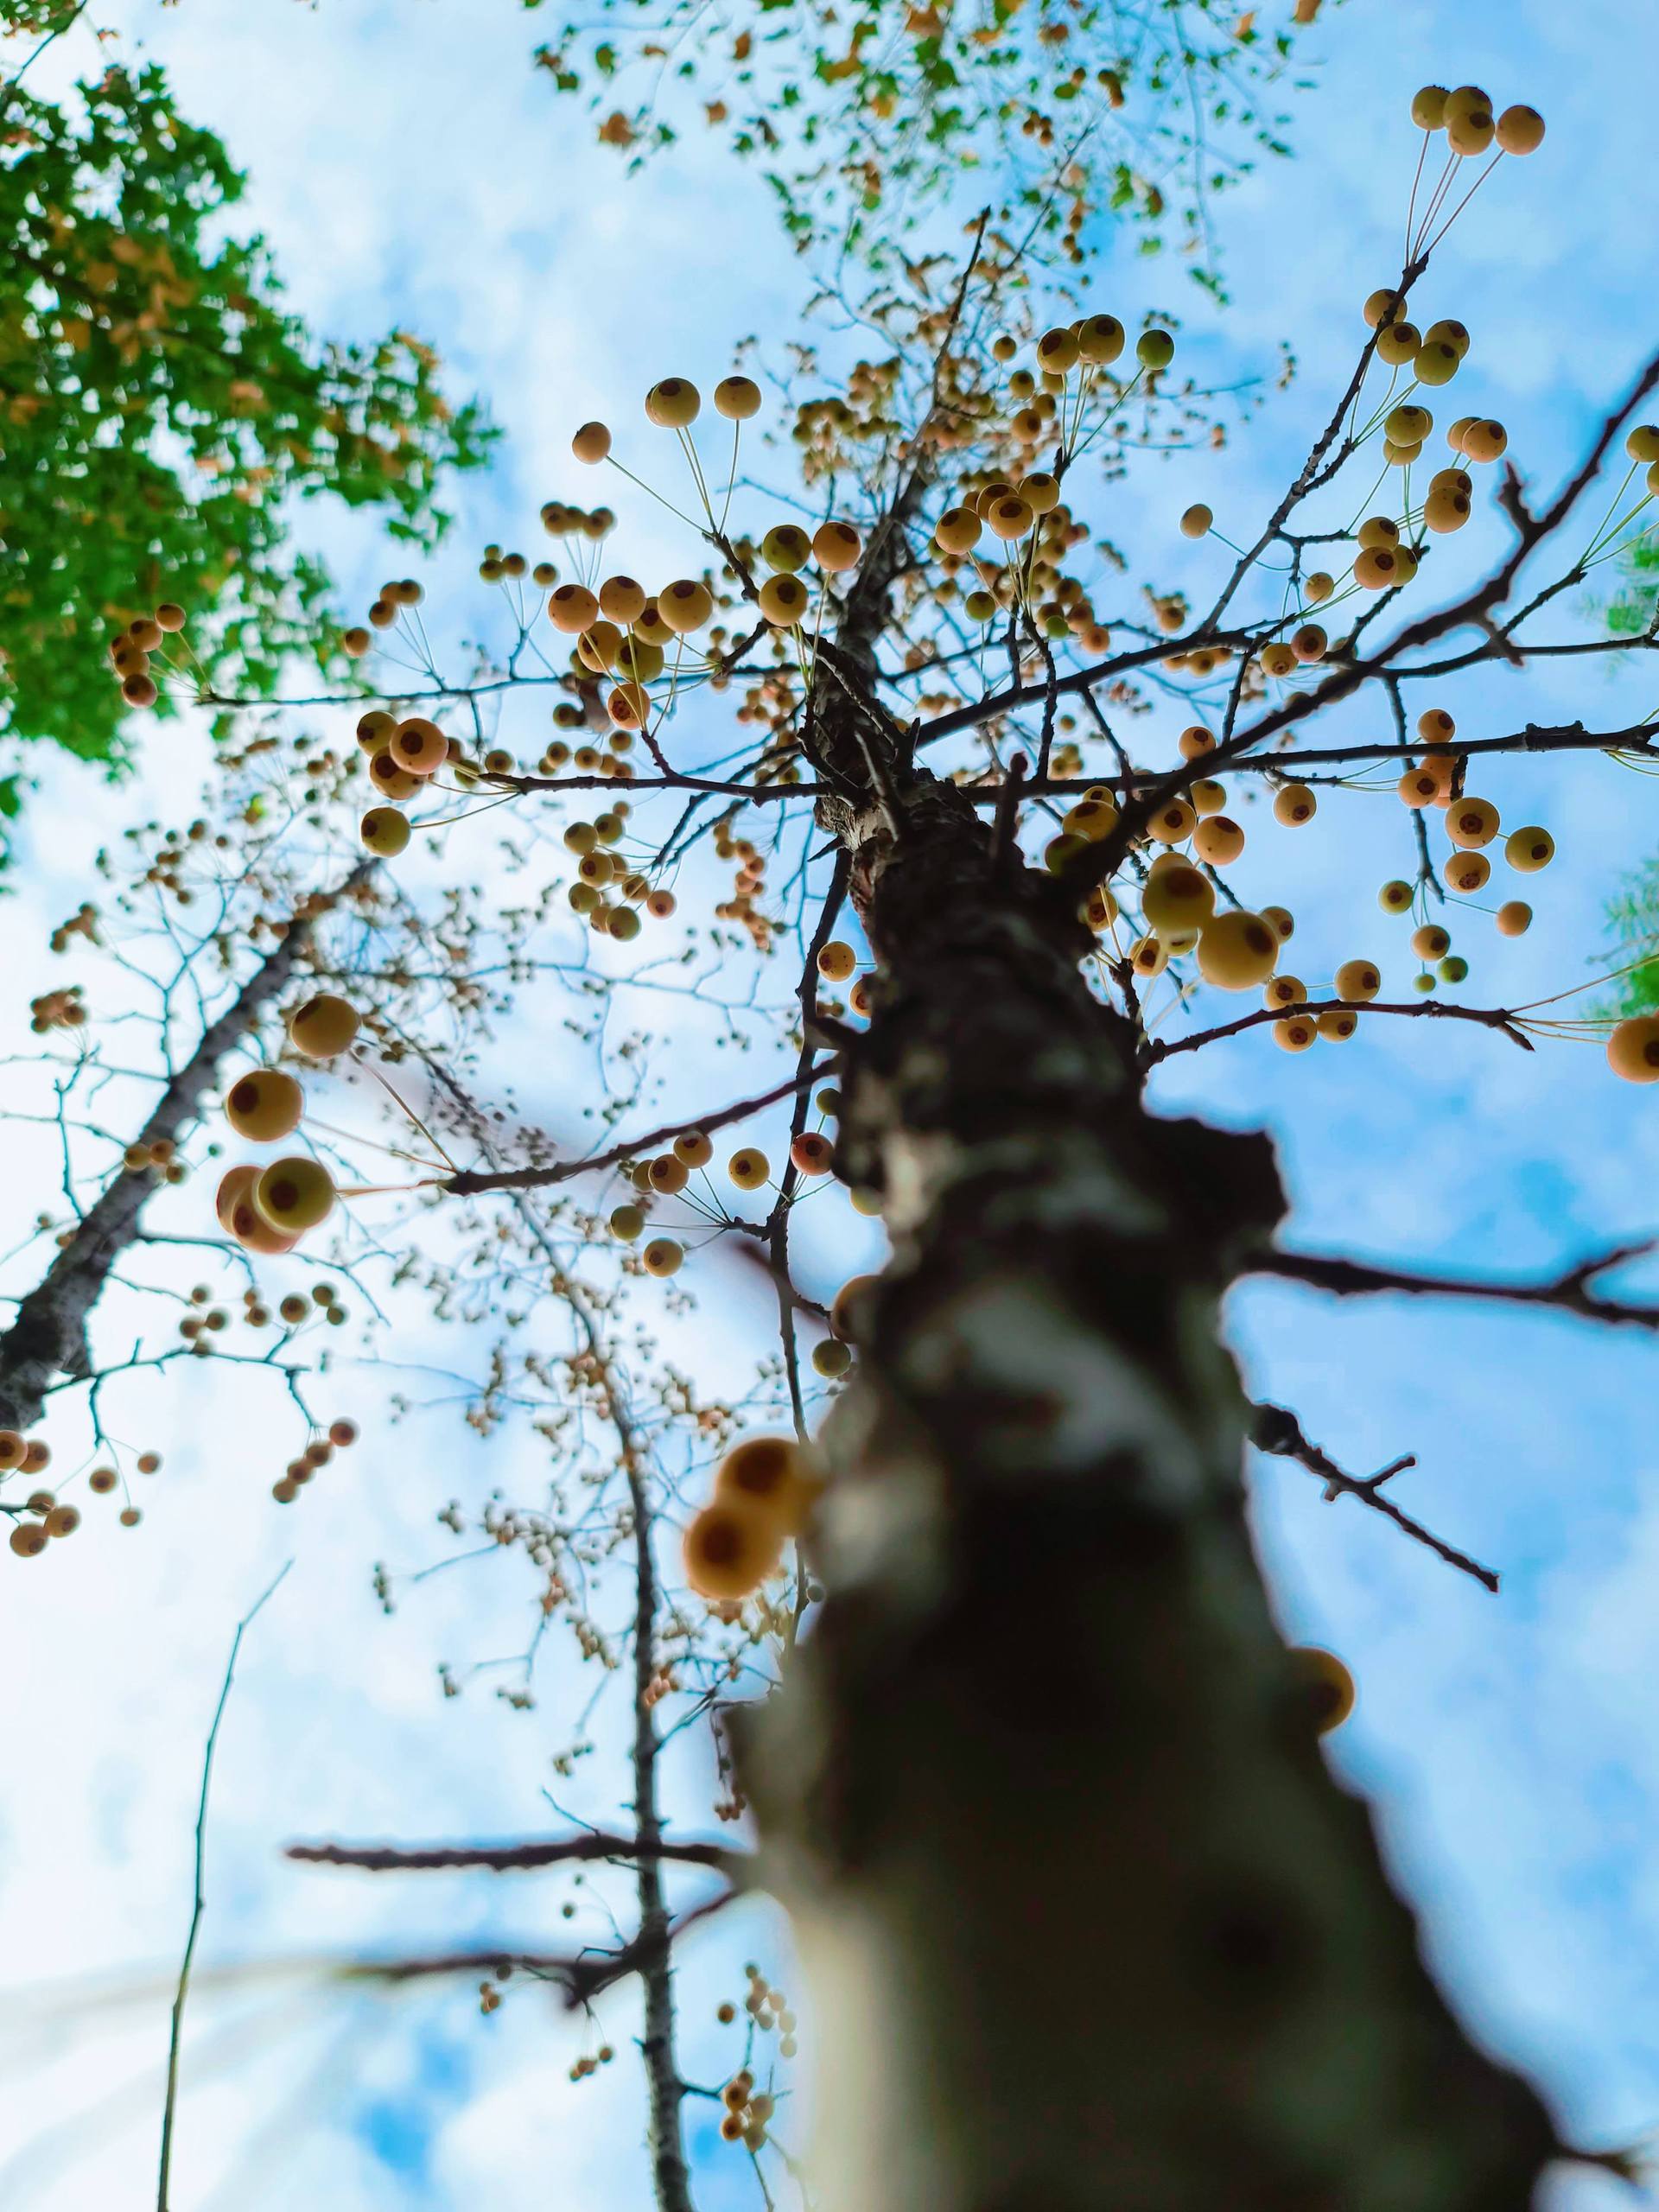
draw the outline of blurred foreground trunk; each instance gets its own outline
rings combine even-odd
[[[912,779],[894,754],[882,804],[826,804],[881,973],[871,1027],[844,1055],[840,1172],[881,1192],[895,1255],[872,1300],[857,1379],[826,1425],[833,1479],[819,1563],[830,1594],[784,1690],[752,1726],[744,1766],[771,1881],[791,1912],[811,1990],[822,2212],[1523,2212],[1555,2136],[1533,2093],[1468,2040],[1421,1963],[1416,1926],[1381,1865],[1368,1811],[1334,1782],[1270,1612],[1244,1521],[1244,1399],[1218,1334],[1218,1300],[1242,1253],[1271,1236],[1283,1205],[1268,1142],[1144,1112],[1128,1024],[1090,995],[1078,966],[1091,944],[1049,879],[1006,855],[955,786]]]

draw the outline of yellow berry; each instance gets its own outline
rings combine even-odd
[[[716,410],[726,419],[735,421],[751,419],[760,409],[762,394],[754,381],[746,376],[734,375],[722,379],[715,387],[713,397]]]
[[[1037,357],[1040,368],[1048,373],[1064,376],[1077,363],[1080,353],[1078,340],[1069,328],[1057,327],[1046,332],[1037,343]]]
[[[400,768],[421,779],[434,774],[448,756],[448,741],[440,727],[427,718],[416,716],[397,723],[385,747]]]
[[[1210,779],[1198,779],[1189,788],[1189,800],[1200,819],[1219,816],[1226,804],[1226,788],[1221,782]]]
[[[1151,817],[1147,826],[1147,836],[1154,842],[1167,845],[1183,842],[1191,836],[1197,822],[1196,810],[1185,800],[1168,801]]]
[[[1278,932],[1261,916],[1243,910],[1230,910],[1214,916],[1200,934],[1197,949],[1198,969],[1205,980],[1218,988],[1231,991],[1247,990],[1264,983],[1276,965],[1281,941]]]
[[[1484,887],[1491,874],[1491,864],[1483,852],[1472,850],[1459,850],[1452,855],[1445,864],[1443,873],[1448,887],[1454,891],[1465,895],[1471,894]]]
[[[778,1564],[782,1538],[776,1519],[742,1501],[730,1498],[703,1508],[690,1522],[684,1539],[684,1565],[688,1582],[698,1594],[713,1602],[733,1602],[752,1594]]]
[[[1613,1029],[1607,1040],[1606,1055],[1612,1071],[1622,1079],[1640,1084],[1659,1081],[1659,1014],[1646,1014],[1622,1020]]]
[[[1446,88],[1432,85],[1421,88],[1413,97],[1411,104],[1411,119],[1421,130],[1433,133],[1443,128],[1447,93]]]
[[[1378,329],[1375,342],[1377,357],[1387,365],[1399,366],[1414,359],[1421,343],[1421,333],[1409,321],[1400,321]]]
[[[677,635],[685,635],[702,626],[711,619],[714,610],[713,597],[706,586],[696,579],[681,579],[666,586],[658,597],[658,610],[664,624]]]
[[[1496,121],[1496,135],[1498,144],[1505,152],[1519,156],[1529,155],[1541,144],[1545,134],[1544,120],[1535,109],[1522,104],[1516,104],[1504,110]]]
[[[1511,832],[1505,842],[1505,857],[1511,868],[1520,872],[1535,872],[1546,867],[1554,856],[1555,847],[1554,838],[1548,830],[1535,825],[1529,825]]]
[[[1230,865],[1244,849],[1245,835],[1239,824],[1225,815],[1213,814],[1198,821],[1193,831],[1192,842],[1195,855],[1207,864],[1218,868]]]
[[[830,1319],[830,1331],[836,1338],[857,1344],[868,1331],[870,1298],[880,1279],[871,1273],[851,1277],[841,1288],[832,1304]]]
[[[297,1127],[303,1109],[303,1094],[297,1080],[283,1070],[257,1070],[238,1079],[226,1096],[226,1116],[232,1128],[238,1135],[256,1143],[275,1142]]]
[[[1389,588],[1403,581],[1404,563],[1400,550],[1379,546],[1363,549],[1354,561],[1352,572],[1356,581],[1364,588],[1373,590]]]
[[[805,531],[792,523],[774,525],[761,540],[761,556],[770,569],[778,573],[793,574],[805,565],[811,554],[811,542]]]
[[[740,1190],[751,1191],[762,1187],[770,1179],[771,1170],[766,1155],[757,1147],[742,1147],[732,1155],[728,1163],[728,1175]]]
[[[324,992],[303,1002],[289,1018],[288,1029],[291,1043],[305,1058],[326,1062],[350,1048],[360,1027],[357,1010],[343,997]]]
[[[1500,819],[1497,808],[1489,801],[1465,796],[1455,801],[1446,812],[1447,834],[1457,846],[1473,849],[1488,844],[1497,834]]]
[[[331,1212],[336,1194],[332,1177],[321,1162],[303,1154],[280,1159],[262,1171],[251,1193],[255,1211],[280,1235],[296,1236],[320,1224]]]
[[[1376,998],[1381,988],[1380,972],[1373,963],[1362,958],[1344,962],[1337,969],[1333,985],[1339,999],[1351,1001],[1369,1001]]]
[[[1065,831],[1088,842],[1101,842],[1109,836],[1119,817],[1119,810],[1112,798],[1084,798],[1069,810],[1062,819]]]
[[[1107,314],[1097,314],[1084,319],[1077,334],[1082,359],[1094,365],[1108,365],[1118,358],[1126,341],[1123,325],[1116,318]]]
[[[776,628],[791,628],[798,626],[807,612],[810,597],[806,588],[794,574],[782,573],[772,575],[759,589],[758,604],[763,618]]]
[[[1476,419],[1465,432],[1461,450],[1467,457],[1478,462],[1491,462],[1500,457],[1507,448],[1507,434],[1502,423],[1493,419]]]
[[[716,1504],[743,1505],[755,1512],[772,1516],[783,1535],[797,1535],[804,1525],[817,1489],[800,1446],[792,1437],[761,1436],[747,1439],[728,1451],[715,1471],[714,1498]]]
[[[1354,1681],[1347,1667],[1331,1652],[1314,1647],[1292,1648],[1288,1653],[1310,1714],[1319,1735],[1329,1733],[1343,1723],[1353,1709],[1356,1695]]]
[[[370,764],[370,778],[378,791],[389,799],[400,800],[410,798],[421,789],[423,779],[400,766],[389,750],[384,750],[372,758]]]
[[[566,584],[556,588],[550,595],[548,607],[549,617],[559,631],[569,635],[575,635],[589,627],[600,613],[599,603],[594,594],[580,584]]]
[[[1160,937],[1178,935],[1202,927],[1214,912],[1215,893],[1211,882],[1195,867],[1178,861],[1176,864],[1150,876],[1143,889],[1141,906],[1147,929]]]
[[[687,379],[671,377],[659,380],[647,393],[645,404],[647,418],[656,426],[679,429],[687,428],[695,421],[700,410],[700,396],[696,387]]]
[[[983,528],[982,518],[975,509],[963,505],[947,510],[940,518],[934,530],[935,542],[944,553],[963,557],[971,552],[978,542]]]
[[[829,520],[821,524],[812,536],[812,550],[820,569],[827,573],[843,573],[855,566],[861,553],[862,543],[859,531],[845,522]]]
[[[394,857],[404,851],[410,842],[411,830],[407,817],[398,809],[390,804],[369,809],[361,818],[359,835],[364,848],[379,857]]]
[[[637,581],[626,575],[617,575],[605,580],[600,586],[597,603],[601,612],[612,621],[626,626],[637,621],[645,610],[647,595]]]

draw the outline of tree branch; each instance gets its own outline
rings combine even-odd
[[[565,1838],[512,1843],[426,1847],[364,1846],[334,1843],[293,1843],[282,1854],[291,1861],[347,1867],[372,1872],[486,1869],[497,1872],[531,1871],[561,1864],[614,1861],[653,1862],[666,1860],[715,1869],[737,1883],[751,1855],[715,1843],[680,1842],[645,1833],[632,1835],[595,1831]]]
[[[594,1154],[537,1167],[512,1170],[468,1170],[444,1181],[442,1187],[451,1194],[464,1196],[492,1192],[520,1192],[556,1185],[588,1173],[602,1171],[653,1150],[692,1129],[708,1132],[741,1121],[817,1079],[817,1073],[798,1071],[766,1092],[702,1117],[687,1116]]]
[[[1322,1479],[1327,1503],[1346,1494],[1388,1518],[1406,1535],[1496,1594],[1499,1588],[1498,1574],[1451,1546],[1382,1495],[1382,1486],[1398,1473],[1417,1464],[1414,1454],[1403,1455],[1370,1478],[1351,1477],[1306,1437],[1295,1415],[1285,1408],[1261,1403],[1254,1408],[1250,1441],[1260,1452],[1293,1458]]]
[[[1659,1245],[1659,1239],[1649,1238],[1615,1248],[1568,1268],[1554,1277],[1532,1283],[1441,1276],[1356,1262],[1336,1256],[1274,1251],[1250,1259],[1243,1272],[1294,1281],[1338,1296],[1395,1294],[1514,1304],[1555,1310],[1604,1324],[1659,1330],[1659,1307],[1603,1298],[1590,1287],[1599,1277],[1637,1258],[1650,1255]]]

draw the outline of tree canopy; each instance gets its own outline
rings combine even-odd
[[[1549,1071],[1588,1043],[1613,1096],[1656,1095],[1659,1017],[1594,1004],[1646,957],[1540,981],[1535,910],[1595,867],[1539,794],[1546,761],[1622,791],[1659,749],[1651,711],[1522,721],[1482,684],[1489,671],[1638,667],[1649,635],[1584,617],[1579,519],[1622,451],[1630,473],[1588,543],[1624,556],[1659,491],[1658,352],[1522,475],[1442,249],[1479,185],[1544,148],[1536,110],[1430,84],[1401,120],[1405,253],[1332,303],[1348,365],[1306,410],[1297,455],[1268,498],[1146,499],[1128,537],[1123,495],[1176,443],[1198,472],[1225,445],[1207,395],[1128,270],[1078,299],[1032,264],[1018,188],[943,257],[906,261],[810,350],[791,325],[702,392],[661,346],[606,421],[570,422],[570,465],[522,537],[483,544],[465,607],[388,574],[321,693],[197,664],[191,595],[163,572],[111,655],[128,700],[201,709],[222,737],[199,804],[170,785],[53,933],[35,1067],[13,1078],[48,1198],[10,1252],[0,1354],[0,1510],[19,1577],[60,1573],[100,1513],[137,1532],[168,1511],[171,1447],[124,1411],[153,1377],[234,1385],[238,1445],[287,1539],[352,1465],[444,1482],[438,1559],[512,1578],[520,1649],[442,1670],[442,1692],[539,1709],[558,1793],[544,1834],[292,1839],[303,1880],[484,1869],[558,1882],[563,1941],[458,1942],[359,1964],[385,1986],[465,1977],[483,2015],[552,1991],[573,2017],[573,2088],[627,2055],[612,2007],[632,1992],[650,2184],[658,2212],[693,2212],[692,2114],[719,2108],[709,2155],[747,2163],[761,2200],[871,2212],[1046,2207],[1408,2212],[1522,2204],[1559,2161],[1631,2177],[1636,2156],[1585,2146],[1440,1988],[1363,1806],[1320,1748],[1356,1706],[1350,1666],[1281,1635],[1246,1526],[1246,1454],[1280,1462],[1483,1608],[1503,1603],[1505,1569],[1402,1452],[1375,1471],[1242,1374],[1221,1302],[1249,1281],[1365,1311],[1382,1299],[1510,1308],[1652,1335],[1659,1306],[1616,1279],[1649,1249],[1622,1239],[1524,1274],[1343,1249],[1306,1234],[1268,1134],[1221,1123],[1232,1075],[1261,1055],[1289,1071],[1279,1130],[1319,1116],[1332,1056],[1372,1056],[1380,1090],[1465,1045]],[[795,1962],[758,1953],[696,2022],[677,1980],[695,1933],[761,1890],[789,1913]],[[199,1926],[215,1717],[202,1770],[195,1903],[175,1999],[160,2193],[191,2088],[178,2057]],[[416,1605],[432,1566],[375,1560],[375,1601]],[[1178,1087],[1194,1063],[1218,1071],[1206,1121]],[[791,2101],[812,2068],[817,2141],[802,2144]],[[416,1442],[464,1420],[479,1459]],[[1452,1146],[1409,1174],[1438,1188],[1460,1166]]]
[[[271,256],[257,237],[237,237],[227,222],[245,185],[221,140],[179,115],[161,68],[111,67],[63,103],[38,98],[16,79],[3,95],[6,131],[0,156],[0,725],[14,741],[52,742],[92,760],[124,760],[126,702],[99,667],[100,649],[155,599],[163,577],[193,605],[192,650],[202,671],[264,693],[296,651],[334,664],[326,569],[289,543],[294,501],[323,496],[389,510],[393,537],[428,545],[443,528],[442,473],[480,463],[491,436],[478,405],[445,398],[433,349],[403,329],[366,344],[315,340],[285,308]],[[61,10],[9,10],[5,29],[50,30]],[[16,811],[22,779],[16,770],[0,781],[0,811]]]
[[[1230,0],[874,0],[847,11],[829,0],[740,0],[714,17],[696,0],[606,0],[537,48],[536,60],[561,92],[585,99],[599,118],[599,137],[636,164],[703,126],[761,174],[795,245],[831,260],[845,253],[890,266],[918,222],[987,179],[1015,213],[1034,219],[1033,251],[1081,263],[1125,222],[1139,226],[1142,251],[1175,251],[1198,282],[1219,284],[1208,205],[1262,153],[1286,152],[1283,97],[1295,83],[1294,29],[1318,19],[1320,0],[1297,0],[1293,10],[1236,8]]]

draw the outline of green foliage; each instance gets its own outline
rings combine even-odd
[[[1144,224],[1143,251],[1177,244],[1197,280],[1217,289],[1205,212],[1211,193],[1247,172],[1258,151],[1283,152],[1283,117],[1271,107],[1288,81],[1294,23],[1313,21],[1319,0],[1241,11],[1233,0],[870,0],[849,11],[833,0],[760,0],[732,8],[716,28],[700,0],[602,0],[536,53],[557,90],[585,98],[600,118],[599,136],[638,163],[698,120],[725,133],[734,150],[760,165],[799,249],[842,251],[880,266],[929,206],[982,168],[1012,215],[1070,262],[1086,259],[1107,213]]]
[[[1613,636],[1638,637],[1652,629],[1659,614],[1659,543],[1643,537],[1621,548],[1617,563],[1621,585],[1605,609],[1607,628]],[[1634,960],[1659,943],[1659,859],[1651,859],[1626,880],[1606,908],[1608,930],[1616,944],[1615,964]],[[1597,1006],[1598,1012],[1623,1016],[1659,1010],[1659,960],[1620,978],[1615,991]]]
[[[1624,582],[1607,608],[1608,626],[1614,635],[1636,636],[1650,628],[1659,610],[1659,543],[1649,538],[1640,538],[1622,550],[1618,562]]]
[[[1620,1017],[1659,1011],[1659,957],[1643,959],[1659,946],[1659,859],[1649,859],[1639,870],[1626,877],[1607,908],[1609,933],[1614,940],[1613,964],[1642,962],[1618,979],[1614,990],[1595,1007],[1595,1013]]]
[[[103,648],[114,629],[166,598],[186,607],[189,648],[221,688],[269,694],[284,654],[300,649],[328,663],[336,654],[323,571],[283,548],[285,501],[322,494],[389,509],[395,537],[429,543],[447,522],[435,499],[443,467],[477,466],[493,437],[474,404],[453,410],[441,393],[433,352],[402,330],[365,347],[315,341],[281,304],[280,287],[264,242],[222,235],[244,183],[219,138],[176,115],[162,71],[151,66],[134,74],[116,67],[61,107],[10,90],[0,153],[0,728],[15,739],[47,740],[88,759],[121,760],[124,704]],[[31,11],[11,5],[3,20],[16,29]],[[43,6],[32,12],[48,28],[63,11]]]

